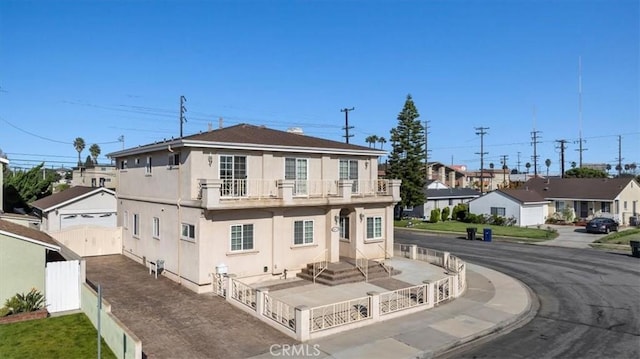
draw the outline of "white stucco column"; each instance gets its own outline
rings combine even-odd
[[[202,207],[209,209],[213,208],[220,203],[220,190],[222,185],[222,181],[220,180],[200,179],[201,195]]]
[[[326,221],[327,226],[326,245],[329,255],[329,262],[333,263],[339,261],[340,251],[340,239],[339,222],[340,208],[334,209],[328,211]]]
[[[279,180],[277,181],[278,193],[279,197],[283,200],[285,204],[290,203],[292,202],[293,198],[294,181],[292,180]]]
[[[338,196],[344,198],[342,199],[348,200],[351,198],[353,181],[351,180],[339,180],[338,183]]]

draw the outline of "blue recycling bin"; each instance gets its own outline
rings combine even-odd
[[[483,231],[483,237],[484,241],[491,242],[492,240],[492,232],[491,228],[484,228]]]

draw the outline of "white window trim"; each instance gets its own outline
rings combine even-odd
[[[135,212],[132,216],[133,221],[132,226],[132,236],[135,238],[140,238],[140,214],[136,213]]]
[[[181,240],[182,240],[195,243],[196,239],[196,230],[195,225],[188,223],[183,222],[182,224],[181,222],[181,229],[180,234]],[[193,237],[190,237],[188,232],[187,237],[183,234],[185,226],[189,228],[193,227]]]
[[[145,175],[149,176],[152,175],[152,156],[147,156],[146,158],[145,171]]]
[[[153,217],[152,224],[152,237],[159,240],[160,238],[160,219],[157,217]]]
[[[243,224],[236,224],[230,225],[229,230],[229,253],[233,253],[254,252],[256,251],[255,246],[256,248],[255,241],[255,225],[252,223],[245,223]],[[241,249],[233,249],[232,240],[232,232],[234,227],[241,227]],[[251,225],[252,227],[252,248],[244,248],[244,226]]]
[[[369,242],[372,241],[376,241],[384,239],[384,222],[382,216],[367,216],[365,219],[365,241]],[[367,224],[370,219],[374,220],[373,225],[373,237],[368,237]],[[379,219],[380,223],[380,232],[379,236],[376,236],[375,231],[376,233],[376,219]]]
[[[315,243],[315,224],[314,220],[295,220],[293,224],[294,228],[293,229],[293,246],[297,247],[302,246],[307,246],[314,245]],[[298,222],[302,222],[303,231],[302,234],[302,243],[295,243],[295,224]],[[307,222],[311,222],[311,242],[306,242],[306,226]]]
[[[123,213],[123,227],[126,231],[128,228],[128,217],[129,213],[126,209]]]

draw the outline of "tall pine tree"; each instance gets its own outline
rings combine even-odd
[[[423,190],[426,181],[423,163],[425,156],[425,142],[424,129],[419,119],[419,114],[410,94],[408,94],[402,111],[398,115],[398,125],[391,130],[391,135],[392,151],[389,157],[389,164],[387,178],[397,179],[401,179],[402,183],[400,189],[401,200],[396,206],[395,210],[396,218],[400,217],[402,213],[402,209],[406,206],[412,207],[424,204],[426,200]]]

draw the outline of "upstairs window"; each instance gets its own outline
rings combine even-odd
[[[195,242],[195,226],[191,224],[183,223],[182,222],[181,229],[181,238],[184,240],[188,241]]]
[[[340,165],[339,172],[340,180],[353,180],[352,189],[352,193],[358,193],[358,160],[352,160],[340,159]]]
[[[127,161],[128,160],[124,159],[120,161],[120,169],[122,170],[127,169]]]
[[[294,195],[308,195],[308,187],[307,183],[308,177],[308,160],[304,158],[285,158],[285,180],[294,180]]]
[[[158,217],[154,217],[153,219],[152,226],[152,233],[153,238],[160,239],[160,220]]]

